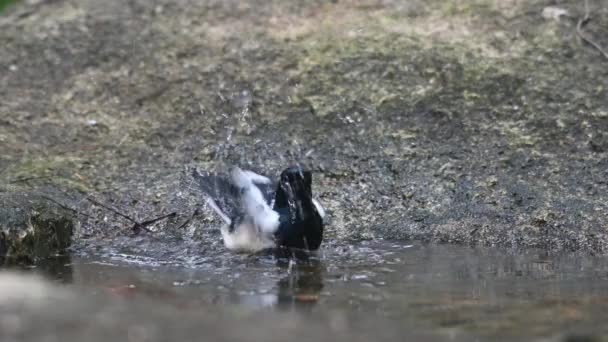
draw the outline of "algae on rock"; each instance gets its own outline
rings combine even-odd
[[[9,195],[3,194],[0,200],[1,205],[0,210],[0,260],[11,263],[32,263],[47,258],[65,254],[70,246],[75,229],[75,221],[71,214],[35,194],[15,195]]]

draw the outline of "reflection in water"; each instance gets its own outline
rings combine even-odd
[[[282,309],[287,309],[296,307],[300,308],[311,307],[319,301],[320,295],[323,288],[323,265],[320,259],[316,258],[310,258],[307,260],[299,260],[289,266],[289,271],[287,275],[278,281],[277,285],[278,289],[278,307]]]
[[[0,266],[5,266],[11,269],[19,270],[25,272],[35,272],[45,277],[45,278],[67,284],[73,282],[73,268],[71,262],[71,255],[58,255],[58,256],[37,260],[35,266],[27,266],[17,262],[13,262],[4,260],[0,260]]]
[[[238,303],[253,307],[275,307],[281,310],[307,310],[311,308],[319,301],[323,286],[323,274],[325,270],[323,263],[318,257],[299,250],[278,249],[271,252],[276,260],[276,265],[280,273],[284,275],[279,278],[276,284],[276,288],[272,291],[247,295],[240,298]]]
[[[409,244],[381,241],[344,244],[327,243],[318,255],[281,251],[266,254],[246,255],[228,253],[206,254],[201,251],[196,263],[176,261],[175,255],[165,259],[122,253],[123,259],[113,257],[73,257],[71,265],[69,258],[60,258],[43,262],[33,270],[63,281],[88,293],[108,296],[131,305],[144,301],[180,312],[192,312],[193,316],[225,310],[240,317],[264,317],[278,312],[280,317],[297,316],[311,324],[324,314],[342,312],[333,320],[323,321],[327,334],[336,329],[360,328],[371,317],[387,322],[393,322],[397,328],[424,326],[450,333],[463,332],[486,336],[507,336],[515,334],[554,336],[556,331],[593,332],[604,326],[608,299],[608,259],[573,254],[553,255],[537,251],[521,251],[487,248],[471,248],[449,245]],[[354,313],[363,314],[359,320],[350,316]]]
[[[37,263],[36,268],[38,272],[50,279],[56,280],[62,283],[73,283],[73,268],[71,262],[71,255],[63,255],[41,260]]]

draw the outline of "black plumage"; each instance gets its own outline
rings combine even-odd
[[[278,182],[272,182],[267,178],[248,171],[242,171],[237,168],[232,172],[232,178],[200,173],[195,169],[192,176],[197,180],[209,203],[227,223],[227,229],[222,231],[226,247],[252,251],[269,246],[266,242],[260,243],[257,238],[271,243],[276,247],[281,247],[316,250],[320,247],[323,237],[323,221],[324,211],[318,202],[312,196],[312,173],[296,164],[284,170],[281,174]],[[259,189],[261,196],[254,195]],[[238,243],[232,241],[238,237]],[[274,221],[275,215],[279,220]]]
[[[275,233],[275,237],[278,245],[287,247],[314,250],[318,249],[321,245],[323,234],[323,219],[318,211],[317,207],[313,201],[312,192],[312,176],[310,171],[305,170],[298,166],[292,166],[282,172],[275,194],[275,199],[273,209],[279,213],[280,221],[278,229]]]

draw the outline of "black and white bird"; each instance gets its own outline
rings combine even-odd
[[[226,224],[220,229],[225,246],[232,251],[255,252],[269,248],[280,247],[294,248],[315,251],[320,247],[323,236],[323,222],[325,211],[318,201],[312,197],[312,173],[298,165],[285,169],[281,174],[278,182],[274,183],[267,177],[237,167],[233,168],[227,178],[211,175],[203,175],[194,169],[193,176],[198,182],[206,196],[206,202],[221,218]]]

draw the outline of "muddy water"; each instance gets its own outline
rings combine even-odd
[[[602,340],[608,333],[608,259],[577,255],[550,255],[541,251],[525,251],[382,241],[348,244],[327,244],[318,255],[293,261],[273,255],[233,255],[218,248],[204,257],[187,252],[179,258],[140,251],[136,255],[117,248],[100,248],[95,256],[78,253],[70,258],[56,260],[26,272],[27,277],[14,276],[14,282],[28,284],[39,283],[48,288],[44,298],[31,297],[27,286],[13,286],[1,291],[26,292],[8,302],[0,302],[0,323],[2,340],[63,340],[70,339],[105,340],[112,338],[140,341],[151,340],[340,340],[391,340],[408,338],[412,340]],[[31,278],[32,274],[42,275],[45,280]]]

